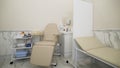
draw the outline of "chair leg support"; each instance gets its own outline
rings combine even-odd
[[[52,66],[57,66],[57,63],[53,62],[55,63],[51,63]]]
[[[61,56],[61,54],[59,53],[55,53],[54,56]]]

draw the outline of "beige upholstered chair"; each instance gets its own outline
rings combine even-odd
[[[53,23],[51,23],[47,25],[43,33],[43,40],[39,42],[35,43],[35,45],[33,47],[30,61],[31,63],[36,65],[45,66],[47,67],[51,65],[53,54],[55,46],[57,42],[57,37],[59,33],[57,27],[57,25]]]

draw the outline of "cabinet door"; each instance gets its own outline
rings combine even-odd
[[[62,33],[59,38],[59,42],[61,46],[60,47],[61,55],[64,55],[64,35]]]
[[[64,55],[66,56],[70,56],[72,52],[72,34],[65,34],[64,37]]]

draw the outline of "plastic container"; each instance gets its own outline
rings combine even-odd
[[[26,47],[31,47],[31,43],[27,43],[29,44],[26,44]]]
[[[16,51],[15,56],[15,57],[19,58],[22,57],[26,57],[28,53],[28,51],[26,50],[18,50],[20,51]]]
[[[22,44],[17,44],[17,47],[25,47],[25,43],[20,43]]]

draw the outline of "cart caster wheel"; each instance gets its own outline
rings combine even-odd
[[[58,64],[54,65],[56,68],[57,65]]]
[[[68,59],[67,61],[66,59],[66,63],[69,63]]]
[[[9,63],[12,64],[13,64],[13,60],[12,62]]]

